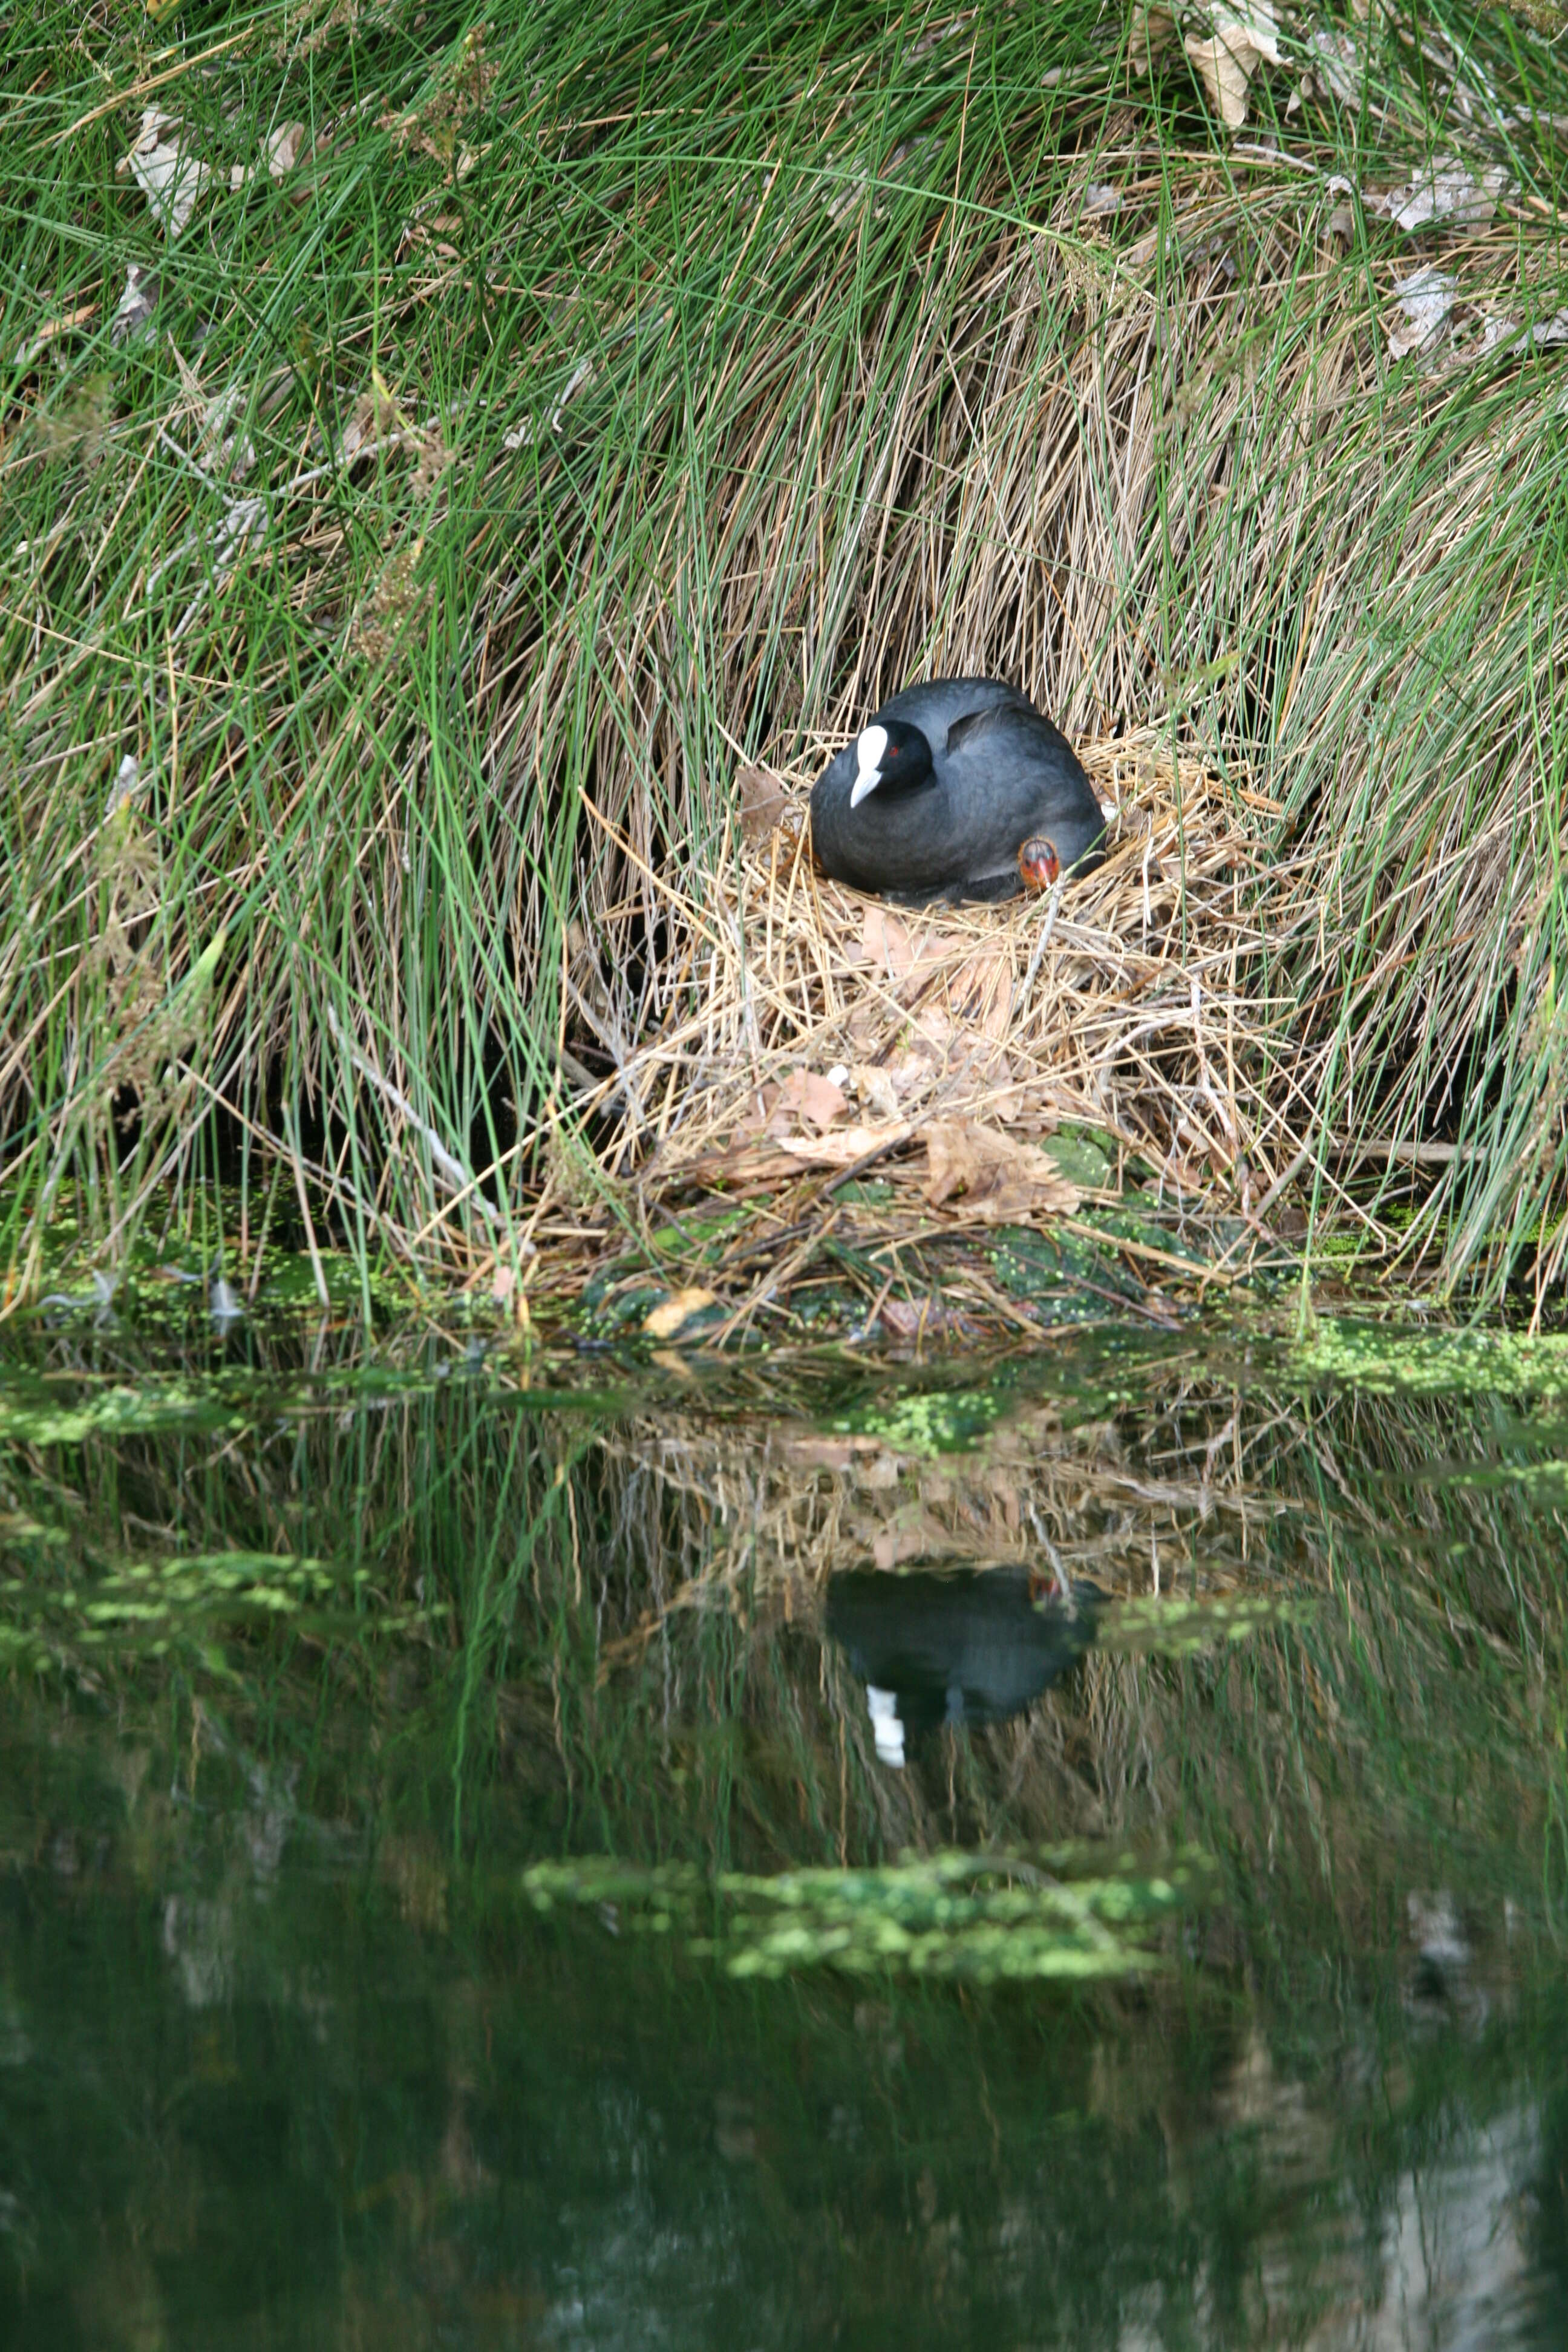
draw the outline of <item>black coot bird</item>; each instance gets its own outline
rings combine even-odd
[[[1105,821],[1089,780],[1068,741],[1020,691],[1005,682],[984,678],[937,680],[906,688],[884,704],[857,739],[841,751],[816,781],[811,797],[812,849],[821,870],[837,881],[907,904],[1004,899],[1024,889],[1047,887],[1061,872],[1085,872],[1100,862]]]
[[[931,1572],[839,1571],[828,1581],[826,1628],[844,1649],[853,1671],[866,1685],[878,1753],[889,1765],[906,1762],[906,1741],[942,1723],[989,1724],[1017,1715],[1067,1672],[1093,1642],[1102,1593],[1086,1581],[1041,1605],[1028,1568],[1009,1566],[943,1575]]]

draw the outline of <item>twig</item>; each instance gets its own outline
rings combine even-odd
[[[470,1194],[478,1210],[492,1226],[497,1221],[497,1210],[477,1191],[478,1180],[443,1143],[434,1128],[420,1118],[398,1088],[376,1069],[342,1032],[334,1010],[330,1004],[325,1011],[329,1030],[353,1066],[419,1134],[429,1149],[434,1165],[456,1192]]]
[[[1068,1215],[1054,1221],[1058,1228],[1100,1246],[1114,1249],[1164,1266],[1200,1285],[1217,1280],[1228,1287],[1243,1278],[1239,1273],[1230,1273],[1210,1264],[1184,1259],[1150,1244],[1099,1228]]]
[[[297,1193],[319,1301],[324,1311],[330,1312],[331,1303],[310,1210],[299,1147],[297,1108],[289,1110],[285,1122]]]

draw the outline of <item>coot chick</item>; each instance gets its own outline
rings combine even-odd
[[[908,688],[886,701],[858,737],[837,754],[816,782],[811,798],[812,845],[816,862],[829,877],[905,904],[1002,899],[1053,883],[1060,872],[1086,872],[1101,861],[1104,819],[1089,780],[1066,739],[1015,687],[994,679],[946,679]]]

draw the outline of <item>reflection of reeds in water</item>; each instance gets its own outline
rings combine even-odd
[[[1074,1417],[1075,1339],[1051,1360],[1058,1400],[996,1391],[992,1427],[976,1444],[930,1450],[942,1392],[800,1374],[812,1417],[781,1418],[780,1370],[738,1368],[721,1412],[635,1403],[611,1417],[451,1381],[345,1414],[331,1389],[279,1423],[65,1442],[32,1453],[5,1619],[18,1624],[68,1586],[81,1606],[138,1568],[182,1557],[191,1573],[156,1583],[165,1613],[148,1628],[189,1674],[220,1639],[229,1660],[225,1709],[261,1706],[271,1650],[204,1565],[234,1557],[317,1562],[358,1611],[274,1615],[300,1663],[328,1644],[342,1672],[385,1693],[390,1746],[449,1741],[463,1832],[514,1806],[564,1808],[573,1837],[631,1854],[766,1869],[984,1843],[1184,1834],[1226,1860],[1240,1906],[1297,1900],[1349,1937],[1376,1920],[1388,1880],[1461,1842],[1471,1858],[1541,1842],[1563,1796],[1548,1731],[1562,1637],[1552,1503],[1510,1468],[1563,1450],[1550,1425],[1458,1402],[1342,1398],[1202,1382],[1187,1360],[1123,1379],[1124,1403]],[[902,1772],[879,1761],[865,1688],[828,1630],[827,1593],[846,1570],[889,1579],[910,1568],[1027,1570],[1041,1588],[1089,1580],[1120,1603],[1313,1601],[1311,1614],[1182,1654],[1098,1648],[1010,1721],[943,1726],[913,1745]],[[163,1669],[128,1643],[78,1651],[64,1634],[49,1649],[58,1669],[110,1690]]]
[[[1126,1827],[1131,1784],[1148,1780],[1162,1739],[1147,1668],[1130,1657],[1088,1654],[1070,1682],[1011,1722],[933,1736],[915,1769],[890,1775],[879,1762],[865,1691],[824,1627],[829,1580],[842,1571],[939,1565],[956,1574],[1010,1564],[1029,1569],[1041,1593],[1086,1580],[1113,1598],[1173,1591],[1215,1598],[1237,1591],[1249,1577],[1276,1581],[1266,1533],[1292,1500],[1269,1489],[1248,1454],[1245,1412],[1234,1399],[1173,1415],[1152,1447],[1113,1418],[1074,1424],[1058,1406],[1028,1404],[997,1424],[981,1447],[927,1459],[872,1433],[832,1434],[659,1416],[605,1433],[597,1471],[621,1497],[659,1498],[656,1561],[649,1544],[643,1604],[621,1631],[605,1624],[597,1671],[610,1696],[628,1705],[655,1675],[675,1719],[690,1718],[693,1691],[715,1649],[745,1655],[743,1711],[763,1746],[789,1755],[811,1816],[831,1822],[836,1853],[929,1851],[962,1837],[1109,1835]],[[614,1513],[623,1533],[640,1511]]]
[[[1474,1401],[1401,1402],[1199,1381],[1188,1361],[1125,1381],[1126,1403],[1074,1425],[1071,1408],[1026,1399],[976,1446],[932,1457],[887,1433],[910,1424],[907,1393],[826,1381],[786,1427],[777,1370],[737,1368],[717,1421],[647,1396],[611,1417],[455,1378],[357,1410],[352,1391],[294,1393],[286,1420],[11,1446],[5,1502],[54,1531],[35,1568],[85,1582],[110,1549],[312,1553],[372,1570],[363,1633],[231,1641],[227,1674],[100,1657],[86,1707],[22,1687],[6,1706],[5,1850],[55,1891],[30,1907],[15,1969],[29,2039],[55,2063],[37,2159],[82,2222],[80,2266],[105,2311],[122,2309],[138,2273],[110,2261],[129,2147],[141,2150],[129,2242],[162,2248],[146,2278],[169,2294],[178,2245],[210,2272],[220,2065],[274,2053],[269,2104],[291,2150],[322,2147],[321,2081],[374,2055],[381,2094],[401,2066],[410,2091],[384,2201],[354,2159],[298,2168],[297,2230],[330,2216],[360,2268],[322,2321],[385,2328],[439,2276],[444,2310],[495,2323],[495,2283],[552,2260],[623,2282],[627,2312],[689,2311],[693,2282],[752,2280],[779,2258],[820,2290],[813,2312],[884,2319],[893,2282],[913,2278],[942,2322],[1073,2345],[1163,2314],[1171,2342],[1399,2343],[1408,2313],[1449,2308],[1467,2280],[1509,2289],[1531,2242],[1561,2242],[1561,1964],[1545,1934],[1561,1905],[1561,1528],[1509,1468],[1563,1451],[1563,1431]],[[1160,1947],[1180,1975],[1060,2000],[824,1985],[757,2000],[589,1912],[536,1929],[510,1860],[607,1850],[635,1861],[762,1870],[1060,1835],[1073,1823],[1157,1853],[1190,1840],[1216,1858],[1224,1900]],[[902,1774],[878,1765],[860,1686],[824,1630],[832,1583],[849,1568],[896,1586],[916,1547],[961,1578],[986,1561],[1037,1564],[1044,1540],[1117,1593],[1182,1592],[1313,1596],[1310,1619],[1199,1656],[1094,1656],[1010,1724],[936,1733]],[[115,2064],[83,2063],[87,2020],[43,1996],[82,1963],[113,1987]],[[168,2096],[171,2001],[200,2026],[198,2099]],[[138,1892],[112,1970],[83,1929],[125,1884]],[[680,2256],[679,2302],[668,2284],[671,2211],[707,2217]],[[458,1764],[473,1878],[454,1855],[447,1800]],[[86,1818],[116,1866],[55,1849]],[[315,1904],[295,1905],[300,1857],[330,1862]],[[387,1641],[382,1608],[447,1607]],[[1217,2281],[1199,2326],[1179,2293]],[[87,1763],[110,1758],[90,1807]]]
[[[824,1580],[840,1569],[928,1564],[1029,1564],[1046,1582],[1089,1578],[1109,1592],[1159,1591],[1163,1549],[1167,1588],[1177,1572],[1198,1575],[1202,1591],[1229,1590],[1247,1560],[1248,1525],[1285,1506],[1250,1490],[1240,1467],[1238,1433],[1230,1426],[1158,1469],[1130,1452],[1114,1421],[1071,1425],[1052,1407],[1028,1407],[1002,1423],[977,1449],[924,1459],[872,1433],[828,1435],[769,1428],[741,1432],[690,1418],[661,1416],[605,1438],[605,1454],[630,1484],[652,1479],[670,1505],[663,1525],[665,1601],[605,1654],[605,1668],[657,1631],[665,1612],[715,1603],[744,1606],[770,1621],[796,1622],[819,1607]]]
[[[1268,1850],[1300,1887],[1363,1932],[1373,1923],[1394,1812],[1418,1845],[1445,1837],[1439,1790],[1462,1770],[1478,1853],[1492,1833],[1508,1852],[1542,1831],[1545,1767],[1533,1727],[1543,1663],[1556,1639],[1550,1559],[1528,1499],[1516,1490],[1458,1486],[1445,1475],[1452,1453],[1469,1459],[1475,1423],[1462,1408],[1213,1393],[1172,1386],[1161,1411],[1073,1426],[1048,1407],[1025,1408],[976,1452],[920,1460],[870,1434],[820,1436],[650,1419],[605,1433],[592,1481],[658,1507],[634,1574],[600,1622],[595,1717],[630,1738],[645,1706],[645,1737],[668,1758],[679,1749],[708,1792],[701,1726],[718,1702],[744,1753],[766,1759],[724,1834],[771,1843],[779,1859],[802,1845],[849,1856],[974,1839],[1153,1833],[1182,1821],[1246,1872]],[[1306,1622],[1261,1625],[1182,1659],[1089,1652],[1074,1674],[1011,1722],[937,1732],[902,1774],[880,1765],[864,1690],[825,1631],[825,1595],[835,1573],[879,1566],[890,1576],[918,1561],[963,1570],[1026,1562],[1042,1583],[1086,1577],[1112,1596],[1312,1598]]]

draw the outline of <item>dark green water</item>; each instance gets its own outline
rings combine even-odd
[[[421,1342],[357,1363],[349,1345],[247,1332],[148,1355],[120,1332],[7,1339],[0,1402],[0,2342],[8,2347],[1560,2347],[1568,2337],[1568,1788],[1564,1748],[1568,1369],[1559,1352],[1324,1335],[1310,1352],[1199,1330],[1172,1341],[1079,1333],[1023,1359],[950,1366],[541,1364]]]

